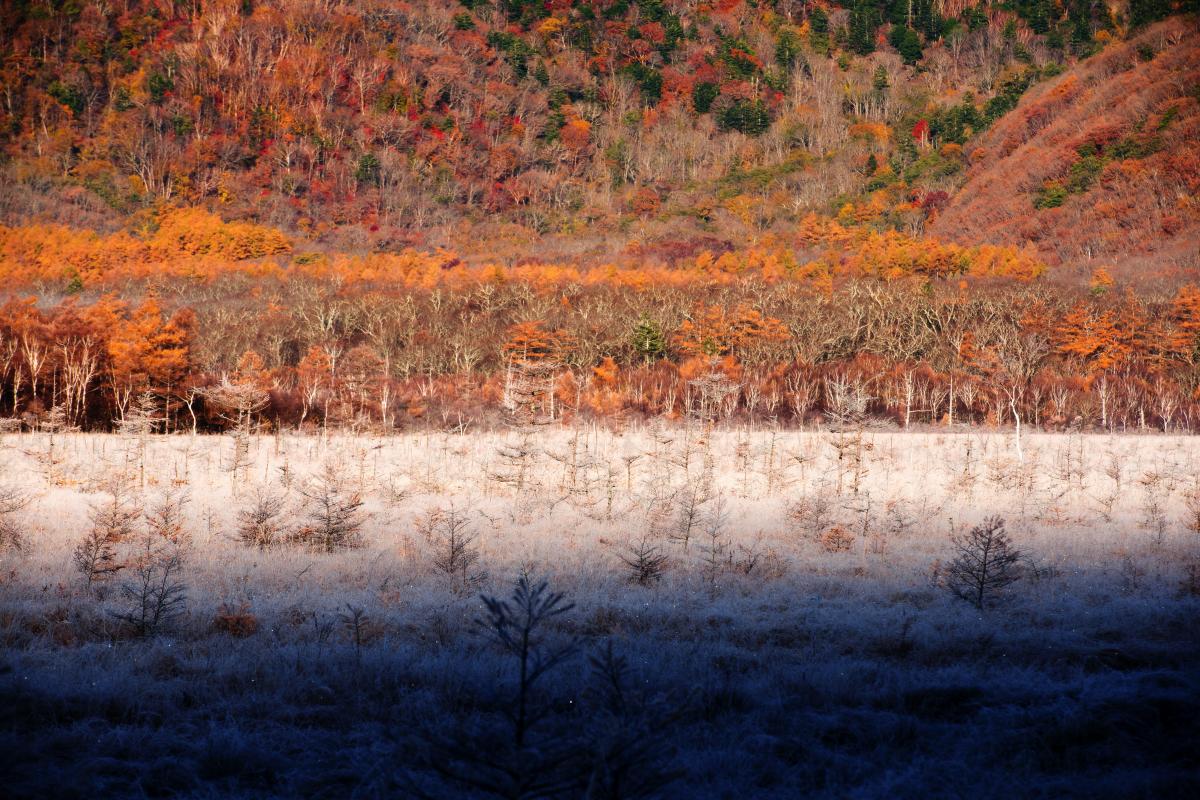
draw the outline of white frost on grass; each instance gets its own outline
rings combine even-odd
[[[0,481],[33,496],[12,518],[23,528],[24,549],[0,552],[0,700],[10,705],[0,747],[23,756],[0,771],[15,796],[37,795],[54,770],[83,794],[134,795],[156,781],[178,794],[277,795],[455,791],[436,771],[440,736],[488,752],[502,742],[513,668],[474,628],[484,609],[477,593],[434,567],[439,545],[421,532],[432,511],[454,507],[471,515],[482,592],[504,598],[523,568],[545,578],[576,606],[551,624],[551,637],[578,640],[580,651],[537,688],[546,716],[533,730],[550,739],[574,742],[595,771],[598,719],[586,658],[610,642],[627,663],[657,748],[651,766],[676,778],[649,796],[1002,796],[1031,779],[1051,794],[1173,793],[1196,783],[1185,763],[1200,712],[1195,612],[1200,609],[1200,532],[1190,529],[1189,498],[1198,490],[1200,439],[1163,436],[1026,435],[1020,462],[1008,434],[704,431],[681,427],[650,430],[547,429],[532,438],[517,493],[511,455],[518,433],[253,438],[246,465],[231,474],[228,437],[149,437],[144,445],[116,436],[7,434],[0,438]],[[186,612],[155,638],[136,638],[118,621],[120,573],[88,594],[71,551],[117,482],[145,510],[165,491],[187,491]],[[299,488],[332,464],[344,493],[363,499],[361,546],[325,554],[296,541],[261,550],[239,541],[237,515],[263,486],[286,497],[282,538],[300,538],[309,521]],[[999,514],[1024,557],[1020,579],[981,612],[942,587],[952,534]],[[637,586],[620,556],[645,538],[668,557],[662,579]],[[252,617],[254,630],[240,638],[216,621],[223,612]],[[727,519],[709,535],[718,502]],[[353,631],[349,609],[361,609],[364,621]]]

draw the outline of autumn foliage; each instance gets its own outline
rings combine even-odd
[[[1123,31],[1095,8],[938,4],[886,21],[858,5],[774,3],[475,3],[123,2],[4,5],[0,151],[0,418],[5,426],[111,427],[141,413],[160,431],[240,426],[451,427],[512,413],[515,376],[536,376],[539,413],[552,416],[750,418],[795,424],[887,418],[902,425],[959,423],[1193,427],[1196,413],[1200,295],[1193,287],[1197,230],[1197,35],[1189,17],[1148,18]]]

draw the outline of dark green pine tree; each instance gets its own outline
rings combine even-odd
[[[827,14],[821,7],[817,6],[812,11],[809,17],[810,29],[810,44],[816,52],[826,54],[829,50],[829,22]]]
[[[889,78],[887,70],[884,65],[880,64],[876,68],[873,75],[873,89],[877,92],[881,92],[890,86]]]
[[[891,43],[899,53],[906,64],[912,65],[917,63],[922,58],[923,52],[919,36],[912,28],[897,26],[892,29],[890,39]]]
[[[1136,28],[1164,18],[1170,14],[1171,8],[1169,0],[1130,0],[1129,7],[1129,18],[1131,26]]]
[[[816,6],[812,11],[809,17],[810,29],[813,33],[820,34],[828,34],[828,16],[821,6]]]
[[[635,351],[646,363],[650,363],[662,357],[666,351],[666,340],[659,325],[644,314],[639,320],[633,331],[632,342]]]
[[[922,33],[928,38],[936,38],[940,33],[940,21],[933,10],[932,0],[913,0],[912,11],[913,16],[912,25],[913,29]]]
[[[1037,34],[1045,34],[1049,31],[1054,11],[1053,0],[1031,0],[1026,6],[1024,15],[1031,29]]]
[[[867,55],[875,50],[875,30],[877,26],[877,12],[874,6],[864,0],[860,0],[851,8],[849,21],[848,42],[849,49],[859,55]]]
[[[1072,0],[1069,9],[1068,15],[1071,31],[1071,41],[1073,49],[1077,52],[1089,49],[1093,41],[1091,23],[1091,0]]]

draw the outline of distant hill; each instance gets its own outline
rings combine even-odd
[[[1168,274],[1183,268],[1200,269],[1200,31],[1192,18],[1176,18],[1154,26],[1075,65],[1056,78],[1030,90],[1013,111],[1000,119],[977,141],[965,181],[930,228],[934,234],[966,242],[1033,243],[1050,265],[1069,264],[1081,271],[1102,267],[1118,275]]]
[[[1129,31],[1184,9],[1192,0],[1137,0],[1131,3],[959,0],[847,0],[837,3],[784,0],[416,1],[257,0],[70,2],[25,1],[0,4],[0,224],[52,223],[99,230],[152,232],[164,210],[198,206],[230,222],[269,226],[311,250],[350,252],[452,249],[468,261],[543,258],[596,262],[622,255],[665,264],[788,236],[811,214],[837,218],[840,224],[921,235],[926,229],[963,242],[1037,240],[1048,259],[1075,264],[1148,259],[1156,264],[1183,264],[1195,227],[1195,146],[1197,41],[1194,16],[1178,18],[1123,42]],[[1077,155],[1094,128],[1096,153]]]

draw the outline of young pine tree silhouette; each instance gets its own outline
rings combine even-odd
[[[952,537],[952,542],[957,554],[947,570],[947,586],[954,594],[981,609],[1001,591],[1020,577],[1017,565],[1023,554],[1012,543],[1005,529],[1005,523],[999,516],[993,516],[966,532]]]

